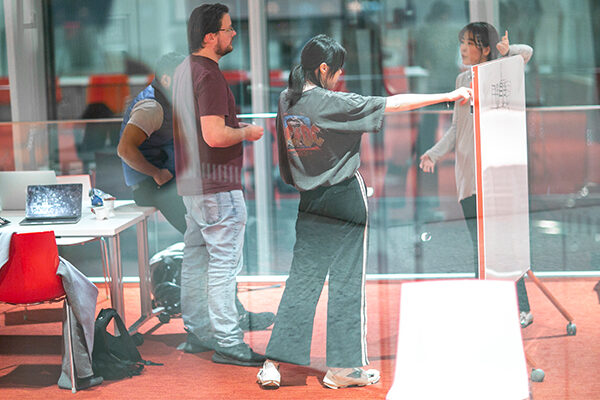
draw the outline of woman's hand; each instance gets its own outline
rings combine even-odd
[[[509,51],[509,46],[508,31],[505,31],[505,34],[501,39],[496,45],[497,49],[502,56],[504,56],[508,55]]]
[[[435,164],[428,155],[424,154],[420,157],[420,162],[419,166],[424,172],[429,173],[433,173],[434,171]]]
[[[470,88],[464,87],[460,87],[452,92],[448,93],[449,100],[447,101],[456,101],[461,100],[459,104],[466,104],[467,101],[472,97],[473,97],[473,90]]]

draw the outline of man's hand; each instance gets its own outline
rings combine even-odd
[[[249,141],[254,141],[258,140],[263,136],[264,132],[264,130],[262,126],[250,124],[242,123],[241,126],[244,130],[244,140]]]
[[[154,181],[158,184],[157,185],[161,186],[165,184],[170,181],[173,177],[173,174],[167,169],[159,169],[157,173],[153,176]]]
[[[508,31],[505,31],[505,34],[501,39],[496,45],[497,49],[502,56],[504,56],[508,55],[509,51],[509,46]]]
[[[229,147],[244,141],[256,141],[262,137],[264,129],[260,126],[244,123],[240,123],[239,128],[231,128],[225,125],[225,121],[224,116],[216,115],[201,116],[202,135],[205,141],[210,147]]]
[[[449,99],[449,101],[454,101],[461,100],[459,104],[465,104],[472,96],[473,98],[473,91],[471,88],[461,87],[452,92],[448,93]]]
[[[422,170],[427,173],[433,173],[434,171],[435,164],[428,155],[424,154],[420,157],[420,163],[419,165]]]

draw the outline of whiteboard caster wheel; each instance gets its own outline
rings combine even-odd
[[[540,369],[532,369],[531,374],[531,380],[534,382],[543,382],[545,375],[544,371]]]
[[[575,336],[576,334],[576,326],[574,323],[570,322],[569,322],[566,328],[567,334],[569,336]]]
[[[167,313],[163,313],[165,312],[158,314],[158,318],[161,323],[165,324],[169,323],[170,319],[170,315]]]

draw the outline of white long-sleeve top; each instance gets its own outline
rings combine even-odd
[[[455,176],[459,201],[475,194],[476,190],[474,150],[474,137],[473,116],[470,111],[470,105],[468,102],[462,106],[459,102],[455,102],[452,119],[452,125],[446,132],[440,141],[424,153],[435,163],[446,154],[454,149],[455,151]],[[526,64],[532,56],[533,50],[530,46],[521,44],[509,45],[509,52],[506,56],[522,55]],[[471,87],[471,68],[459,74],[456,80],[456,88],[463,87]]]

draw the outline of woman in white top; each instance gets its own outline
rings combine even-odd
[[[433,172],[436,162],[450,151],[455,150],[455,174],[458,196],[472,240],[474,252],[475,273],[478,274],[477,251],[476,194],[474,149],[474,137],[473,118],[469,104],[461,104],[457,102],[454,107],[452,124],[440,141],[422,155],[420,159],[420,168],[426,172]],[[527,64],[534,50],[528,45],[509,45],[508,32],[500,39],[496,29],[491,25],[485,22],[474,22],[465,26],[458,35],[462,62],[465,66],[472,66],[504,56],[521,55]],[[517,281],[517,287],[519,298],[520,320],[522,327],[528,326],[533,320],[523,279]],[[463,87],[471,87],[471,68],[458,75],[456,82],[456,88]]]

